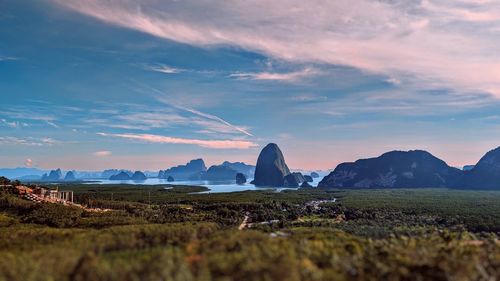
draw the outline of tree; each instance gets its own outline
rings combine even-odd
[[[1,178],[0,176],[0,185],[8,185],[12,182],[7,178],[2,176]]]

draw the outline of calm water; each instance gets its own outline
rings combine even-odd
[[[274,189],[278,190],[291,189],[289,188],[256,187],[253,185],[248,183],[241,185],[236,184],[234,180],[222,181],[182,181],[168,182],[166,179],[150,178],[143,181],[135,181],[131,180],[121,181],[99,180],[91,183],[96,184],[130,184],[153,185],[164,184],[187,185],[203,186],[211,189],[206,193],[212,193],[231,192],[251,190],[265,190]],[[316,187],[322,177],[318,178],[315,178],[311,185]],[[254,179],[249,179],[248,182],[250,182]]]

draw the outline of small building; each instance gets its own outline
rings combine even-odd
[[[59,191],[57,195],[59,200],[62,200],[66,202],[70,202],[73,203],[73,191]]]
[[[40,187],[37,187],[34,192],[36,194],[43,199],[47,201],[55,202],[68,203],[72,203],[74,202],[73,191],[59,191],[58,187],[57,186],[55,190],[51,190]]]

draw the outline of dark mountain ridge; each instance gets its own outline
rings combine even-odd
[[[459,182],[454,186],[458,188],[477,189],[500,189],[500,147],[499,147],[486,153],[472,169],[464,172]]]
[[[358,160],[354,162],[343,163],[338,165],[334,170],[319,183],[318,187],[326,188],[331,187],[377,188],[386,188],[390,187],[407,188],[430,187],[449,187],[456,186],[462,176],[463,172],[459,169],[448,166],[444,161],[423,150],[413,150],[409,151],[393,151],[385,153],[378,157]]]

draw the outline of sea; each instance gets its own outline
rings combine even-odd
[[[249,183],[254,179],[249,179],[247,183],[243,184],[236,184],[235,180],[217,181],[204,181],[200,180],[196,181],[179,181],[169,182],[165,179],[151,178],[142,181],[126,180],[122,181],[100,180],[96,180],[88,183],[95,184],[124,184],[147,185],[180,185],[203,186],[211,189],[202,193],[216,193],[235,192],[251,190],[273,190],[280,191],[290,189],[297,189],[295,188],[287,188],[265,187],[257,187]],[[321,176],[318,178],[314,178],[312,183],[309,184],[312,186],[317,186],[322,177]]]

